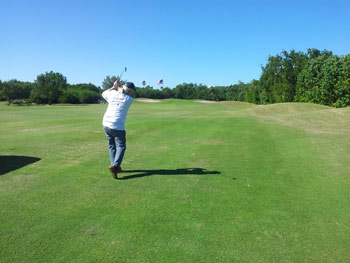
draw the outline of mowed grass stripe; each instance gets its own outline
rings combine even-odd
[[[107,105],[30,107],[8,107],[1,104],[0,118],[6,119],[6,128],[0,129],[0,136],[7,139],[0,147],[0,155],[19,155],[39,157],[40,161],[0,176],[1,244],[1,262],[210,262],[214,261],[229,262],[235,261],[244,262],[345,262],[349,255],[349,183],[345,173],[350,168],[345,159],[350,150],[345,147],[341,158],[321,149],[333,141],[338,145],[345,144],[345,138],[334,139],[332,134],[316,135],[300,128],[269,123],[249,113],[249,109],[259,110],[254,105],[229,103],[208,104],[171,100],[155,104],[135,103],[130,110],[127,122],[127,149],[123,169],[139,171],[124,174],[124,180],[115,181],[107,172],[108,156],[106,140],[100,122]],[[14,130],[6,113],[11,113],[17,126]],[[190,168],[201,168],[203,172],[191,173]],[[332,169],[334,159],[339,169]]]

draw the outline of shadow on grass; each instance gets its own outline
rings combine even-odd
[[[201,168],[185,168],[181,169],[168,169],[148,170],[124,170],[124,173],[137,173],[137,174],[125,176],[118,179],[123,180],[124,180],[143,177],[147,176],[156,175],[186,175],[191,174],[195,175],[214,174],[220,174],[220,172],[216,171],[209,171],[205,169]]]
[[[36,162],[42,159],[36,157],[22,156],[0,156],[0,175],[2,175],[15,170],[21,168],[25,166]]]

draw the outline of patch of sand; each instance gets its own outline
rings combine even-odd
[[[218,103],[216,101],[212,101],[202,100],[195,100],[192,102],[206,103],[210,103],[208,104],[213,103]]]
[[[140,102],[153,103],[157,103],[162,102],[160,100],[148,99],[136,99],[134,100]]]

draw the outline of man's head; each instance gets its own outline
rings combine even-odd
[[[134,83],[131,82],[127,82],[123,85],[122,90],[123,88],[123,93],[128,94],[126,95],[131,95],[135,90],[136,92],[136,89]]]

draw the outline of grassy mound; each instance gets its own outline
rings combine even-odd
[[[254,106],[245,112],[243,112],[243,115],[250,115],[256,117],[257,119],[269,122],[293,127],[306,130],[315,133],[331,133],[340,134],[349,133],[350,129],[350,108],[344,108],[338,109],[320,105],[305,103],[279,103],[281,104],[264,105]]]

